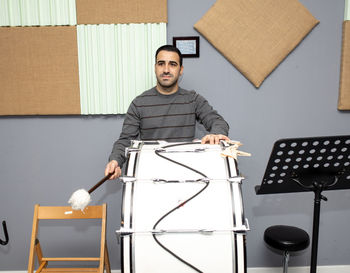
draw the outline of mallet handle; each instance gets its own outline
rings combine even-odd
[[[90,189],[89,189],[88,193],[90,194],[100,186],[111,177],[112,173],[109,174],[103,178],[95,185]]]

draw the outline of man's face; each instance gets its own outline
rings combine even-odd
[[[177,82],[180,75],[182,74],[183,68],[180,64],[180,60],[178,55],[176,52],[166,51],[160,51],[157,56],[155,67],[155,72],[158,84],[157,85],[165,92],[171,92],[177,90]]]

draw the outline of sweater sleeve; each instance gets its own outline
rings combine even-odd
[[[125,148],[129,147],[131,140],[138,139],[139,135],[140,122],[140,118],[134,103],[133,101],[130,105],[124,120],[122,131],[118,140],[114,143],[112,151],[110,155],[109,160],[116,160],[121,168],[126,159],[125,154]]]
[[[217,111],[213,109],[213,108],[204,97],[196,93],[195,98],[195,105],[196,117],[199,122],[204,125],[204,126],[209,133],[214,134],[220,134],[228,136],[229,129],[229,125],[228,124],[221,115],[219,115]]]

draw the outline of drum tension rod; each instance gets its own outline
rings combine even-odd
[[[121,228],[122,229],[115,231],[119,239],[122,236],[129,236],[135,234],[146,234],[148,233],[160,235],[164,234],[181,233],[194,233],[211,234],[215,232],[227,232],[244,233],[249,230],[249,227],[248,227],[244,225],[243,226],[237,227],[230,229],[172,229],[164,230],[166,229],[152,230],[141,230],[137,231],[132,229],[129,229]]]
[[[210,181],[209,179],[205,178],[203,178],[195,180],[169,180],[156,178],[152,180],[155,183],[197,183],[195,182],[209,183]]]
[[[206,151],[206,148],[198,148],[191,150],[168,150],[164,148],[156,148],[155,151],[161,153],[183,153],[204,152]]]

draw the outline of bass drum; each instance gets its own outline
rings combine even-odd
[[[221,152],[226,148],[227,144],[223,142],[219,145],[204,145],[194,142],[188,143],[146,142],[134,141],[127,152],[128,158],[125,174],[123,178],[124,183],[123,194],[121,228],[116,233],[121,236],[121,251],[122,273],[190,273],[194,272],[217,273],[246,273],[245,235],[248,228],[247,222],[244,216],[241,189],[242,178],[238,173],[236,161],[231,158],[221,156]]]

